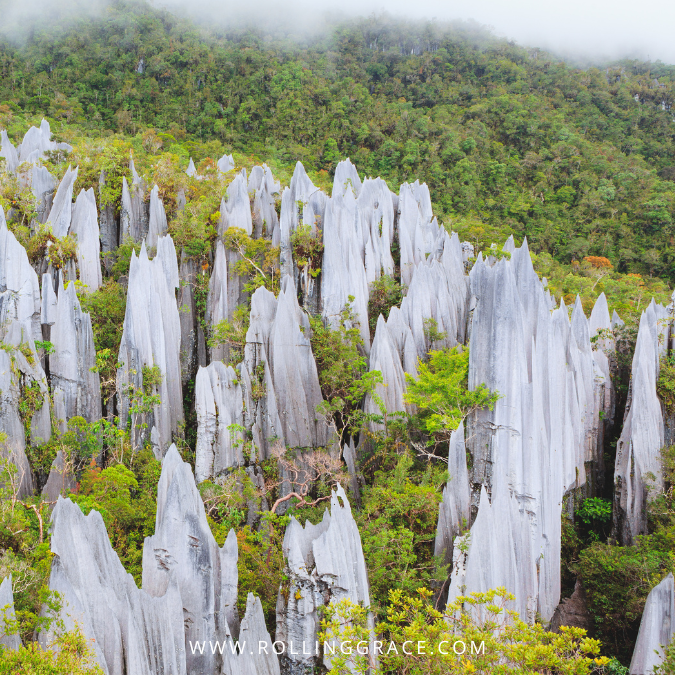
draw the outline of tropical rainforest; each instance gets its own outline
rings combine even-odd
[[[214,177],[217,158],[232,152],[238,169],[266,162],[283,185],[288,185],[296,162],[301,161],[315,185],[329,192],[337,162],[349,156],[361,176],[381,176],[395,192],[404,181],[427,183],[439,222],[479,250],[498,254],[507,237],[528,241],[537,274],[547,279],[550,293],[570,306],[578,294],[587,314],[602,291],[626,324],[617,331],[616,392],[619,421],[626,401],[640,312],[652,299],[668,305],[675,280],[675,66],[631,60],[581,66],[496,37],[477,25],[395,21],[385,16],[345,20],[325,31],[298,37],[235,27],[203,26],[142,3],[112,2],[100,15],[49,25],[34,24],[20,36],[0,39],[0,126],[17,145],[30,125],[48,119],[56,139],[74,147],[68,157],[54,153],[43,164],[60,177],[68,164],[80,166],[75,192],[93,187],[100,203],[119,212],[130,153],[139,172],[160,188],[175,245],[200,261],[209,259],[225,187],[216,179],[197,182],[184,175],[190,158],[201,175]],[[438,618],[426,599],[441,589],[449,571],[432,555],[444,470],[413,449],[422,437],[444,446],[443,422],[430,424],[430,398],[443,377],[453,409],[472,404],[467,389],[468,353],[433,353],[409,391],[418,413],[397,420],[371,440],[373,450],[360,467],[364,480],[358,519],[377,617],[396,635],[398,607],[431,627]],[[592,626],[589,633],[607,658],[586,663],[587,670],[567,670],[555,658],[565,650],[533,627],[526,640],[551,656],[545,667],[517,672],[626,672],[647,594],[675,565],[675,449],[664,449],[668,490],[650,505],[650,532],[631,548],[609,540],[613,481],[610,468],[594,497],[575,496],[573,515],[563,519],[563,596],[571,595],[577,578],[584,584]],[[73,497],[84,511],[100,510],[123,566],[140,582],[143,539],[153,533],[160,465],[148,447],[134,457],[125,433],[105,419],[94,426],[77,417],[47,445],[29,449],[36,482],[43,485],[57,449],[73,458],[78,483]],[[22,662],[0,650],[0,673],[96,672],[77,636],[66,636],[60,660],[41,657],[31,638],[44,619],[39,608],[50,602],[48,508],[38,497],[19,502],[12,496],[9,464],[0,478],[0,578],[13,573],[18,622],[26,647]],[[239,544],[240,612],[249,590],[261,597],[269,629],[273,631],[277,591],[283,579],[282,535],[290,513],[318,522],[324,509],[295,503],[283,516],[268,514],[269,529],[249,527],[245,514],[254,486],[233,480],[223,486],[208,482],[199,487],[219,546],[234,526]],[[312,343],[323,393],[341,430],[365,434],[360,404],[375,385],[367,370],[357,329],[330,330],[312,319]],[[104,283],[97,292],[80,295],[83,308],[91,314],[104,398],[112,394],[126,301],[123,285],[136,244],[129,241],[104,256]],[[44,254],[45,239],[30,233],[37,206],[29,190],[3,172],[0,158],[0,201],[11,229],[33,260]],[[407,289],[386,277],[371,290],[370,322],[399,303]],[[194,378],[184,387],[186,423],[179,449],[185,461],[195,462]],[[232,355],[245,338],[246,308],[208,337],[213,345],[228,343]],[[258,269],[275,268],[278,253],[247,240],[235,242]],[[675,410],[675,364],[666,362],[657,387],[665,407]],[[101,440],[120,449],[101,466],[92,459]],[[318,242],[297,236],[294,251],[311,259]],[[605,466],[613,467],[617,434],[605,444]],[[72,241],[55,242],[64,258],[73,258]],[[331,492],[329,479],[313,488],[317,499]],[[174,198],[182,189],[189,205],[181,211]],[[194,296],[203,303],[207,288],[198,281]]]

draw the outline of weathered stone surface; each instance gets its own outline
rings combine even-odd
[[[42,295],[41,318],[41,323],[45,326],[51,326],[55,323],[57,315],[57,297],[54,288],[52,277],[50,273],[45,273],[42,277]]]
[[[180,281],[177,301],[180,320],[180,345],[181,376],[183,387],[194,376],[199,366],[205,366],[207,362],[206,355],[206,342],[202,325],[198,319],[195,298],[195,287],[197,283],[199,273],[197,260],[187,255],[184,249],[181,254],[179,274]]]
[[[361,190],[361,181],[355,166],[351,162],[348,157],[347,159],[339,162],[335,170],[332,194],[332,198],[344,196],[350,189],[357,198]]]
[[[232,154],[228,155],[225,154],[218,160],[217,165],[219,172],[223,173],[227,173],[235,168],[235,163]]]
[[[196,167],[192,158],[190,158],[188,167],[187,168],[185,172],[189,177],[199,179],[199,177],[197,173]]]
[[[105,253],[112,251],[117,248],[120,240],[119,235],[119,224],[115,217],[115,209],[114,205],[107,203],[104,198],[105,182],[105,172],[101,171],[99,178],[100,212],[100,234],[101,250]]]
[[[166,215],[162,201],[159,196],[159,189],[156,184],[152,190],[150,195],[149,210],[149,217],[148,234],[146,240],[146,245],[150,247],[156,247],[159,237],[164,236],[167,232],[167,220]]]
[[[55,399],[59,398],[63,406],[59,419],[64,431],[66,421],[75,416],[81,416],[89,422],[93,422],[101,418],[102,412],[99,372],[91,372],[96,365],[96,354],[90,315],[81,310],[74,283],[70,283],[64,289],[62,277],[59,282],[59,290],[56,311],[56,319],[51,330],[51,341],[53,345],[53,353],[49,356],[52,390]]]
[[[43,498],[49,502],[56,502],[60,495],[64,497],[70,492],[75,490],[77,485],[75,478],[65,465],[62,452],[59,450],[52,464],[47,482],[43,488],[42,493]]]
[[[220,361],[214,361],[206,368],[199,368],[195,385],[195,404],[197,419],[197,434],[195,476],[197,482],[220,476],[230,469],[245,464],[241,446],[244,439],[240,432],[231,432],[228,427],[243,424],[243,405],[242,390],[236,373],[231,366],[226,366]]]
[[[131,189],[124,175],[122,182],[122,200],[120,214],[120,223],[119,228],[120,244],[124,243],[125,239],[130,238],[138,242],[143,240],[148,233],[149,221],[149,206],[145,199],[146,185],[135,169],[133,159],[130,159],[129,168],[132,178]]]
[[[230,306],[230,299],[228,293],[228,273],[227,258],[224,246],[220,238],[216,245],[216,250],[212,273],[210,279],[205,314],[205,320],[212,329],[220,322],[231,318],[231,313],[235,308]],[[227,356],[228,349],[226,345],[220,345],[211,348],[211,360],[224,360]]]
[[[92,187],[87,191],[82,190],[77,198],[73,212],[70,232],[77,236],[77,252],[79,275],[80,281],[86,285],[88,293],[96,290],[102,285],[102,275],[100,261],[100,245],[98,217],[94,191]]]
[[[8,577],[4,578],[0,584],[0,653],[3,648],[14,650],[18,650],[21,645],[21,640],[18,633],[6,634],[6,621],[11,622],[15,620],[15,614],[12,583],[12,577],[11,573]]]
[[[37,127],[31,127],[25,135],[21,144],[18,149],[19,157],[19,163],[28,162],[36,162],[43,158],[45,152],[50,151],[62,150],[67,153],[71,151],[72,147],[66,143],[57,143],[53,141],[49,123],[43,119],[39,128]]]
[[[276,201],[274,195],[278,194],[280,187],[279,182],[274,180],[271,170],[264,164],[262,167],[254,167],[249,180],[248,187],[249,193],[253,195],[253,210],[252,214],[253,234],[255,238],[266,238],[272,240],[273,245],[278,246],[280,241],[279,219],[276,210]],[[257,173],[256,169],[261,169]]]
[[[503,585],[516,596],[515,607],[523,618],[532,619],[537,611],[545,621],[551,618],[560,597],[560,522],[563,493],[586,482],[586,463],[598,462],[598,417],[604,397],[604,379],[593,357],[587,320],[578,302],[570,320],[564,304],[552,313],[543,287],[532,267],[526,243],[517,249],[510,240],[504,247],[512,257],[487,264],[480,253],[470,275],[473,310],[468,388],[473,389],[482,384],[501,395],[493,411],[483,410],[468,420],[468,445],[473,457],[471,484],[483,486],[479,502],[473,494],[473,504],[478,510],[465,563],[460,561],[451,581],[450,600],[465,586],[468,593]],[[497,556],[504,556],[503,564],[496,565]]]
[[[30,264],[26,251],[7,227],[3,210],[0,205],[0,323],[5,323],[12,319],[16,319],[23,324],[28,326],[32,339],[42,339],[40,320],[41,305],[40,300],[40,287],[37,275]]]
[[[173,444],[164,456],[158,490],[155,534],[145,540],[143,552],[143,590],[156,599],[165,596],[172,582],[176,584],[182,605],[182,621],[185,627],[185,645],[199,641],[224,641],[229,634],[236,636],[239,632],[239,621],[236,607],[238,576],[237,564],[238,552],[236,535],[232,529],[222,549],[218,547],[208,524],[203,504],[189,464],[182,461],[176,448]],[[203,655],[186,648],[187,672],[199,675],[211,675],[219,670],[220,656],[205,649]]]
[[[31,190],[38,203],[37,205],[38,221],[43,224],[47,219],[52,206],[56,184],[56,180],[46,168],[34,165],[32,170],[31,181]]]
[[[355,603],[370,607],[368,578],[358,529],[351,512],[350,504],[342,487],[338,486],[331,496],[331,511],[326,510],[322,521],[316,526],[306,521],[304,529],[293,516],[284,536],[283,550],[286,561],[285,572],[289,579],[288,593],[279,593],[277,604],[277,626],[276,639],[286,644],[286,652],[281,658],[283,672],[292,675],[311,673],[313,668],[319,666],[321,656],[302,654],[303,641],[308,651],[313,652],[319,629],[319,620],[317,611],[321,606],[348,598]],[[328,659],[324,665],[331,667]],[[368,618],[372,627],[372,617]]]
[[[67,630],[78,624],[91,644],[97,660],[107,675],[187,675],[183,605],[177,583],[177,575],[168,582],[162,597],[154,597],[137,588],[131,575],[126,573],[110,543],[101,514],[94,510],[85,517],[79,507],[68,499],[60,498],[52,513],[52,528],[51,549],[54,554],[49,585],[50,589],[61,593],[63,606],[59,616]],[[44,648],[53,641],[52,631],[39,635],[40,642]]]
[[[336,327],[341,321],[341,314],[349,301],[349,296],[353,296],[352,309],[357,318],[366,353],[370,352],[370,338],[368,320],[368,304],[369,292],[365,266],[365,254],[363,244],[361,212],[358,207],[353,190],[348,187],[344,194],[329,200],[326,206],[323,233],[324,251],[321,278],[321,309],[323,318],[329,325]]]
[[[632,365],[631,386],[631,395],[617,447],[615,469],[615,493],[613,514],[615,535],[625,545],[630,545],[638,535],[646,533],[647,528],[645,505],[649,486],[658,493],[663,487],[660,451],[664,444],[664,424],[661,406],[656,390],[662,350],[666,349],[667,310],[652,301],[641,317]]]
[[[452,562],[453,556],[453,543],[456,537],[469,526],[470,518],[470,490],[466,459],[466,450],[464,438],[464,425],[462,421],[457,429],[452,433],[449,445],[448,462],[449,479],[443,491],[443,499],[439,507],[439,514],[435,544],[434,556],[443,556],[445,564]]]
[[[9,138],[6,130],[2,130],[0,133],[0,156],[5,159],[6,168],[9,173],[15,173],[16,170],[19,164],[19,157],[16,149]]]
[[[656,667],[663,662],[664,654],[663,647],[671,644],[675,630],[675,590],[672,572],[652,589],[647,598],[641,621],[640,627],[629,670],[630,675],[651,675]]]
[[[245,230],[247,234],[252,235],[252,220],[250,202],[248,193],[246,176],[245,171],[238,173],[227,189],[227,201],[223,198],[220,209],[221,217],[219,225],[219,235],[222,236],[225,231],[231,227],[235,227]]]
[[[549,626],[549,630],[558,633],[561,626],[566,626],[582,628],[588,632],[592,631],[594,627],[594,623],[587,606],[587,601],[585,592],[578,578],[572,596],[561,601],[554,613]]]
[[[143,367],[158,367],[163,378],[156,392],[160,398],[160,404],[154,408],[153,419],[148,421],[147,432],[155,425],[159,433],[161,447],[165,451],[183,418],[180,354],[180,321],[175,292],[179,284],[179,277],[175,249],[171,237],[167,235],[158,239],[157,256],[150,262],[144,243],[138,257],[133,253],[131,258],[125,320],[118,360],[122,365],[117,372],[118,389],[121,393],[119,404],[120,420],[126,420],[129,413],[129,387],[142,389]],[[133,419],[134,428],[139,420]]]
[[[394,263],[391,253],[391,245],[394,239],[394,227],[395,215],[392,194],[384,180],[368,178],[364,180],[357,198],[358,207],[361,213],[363,234],[366,238],[365,245],[365,262],[367,282],[371,283],[383,274],[393,276],[394,272]]]
[[[69,165],[65,174],[58,187],[46,224],[51,227],[54,235],[58,238],[62,238],[67,235],[71,224],[72,213],[73,189],[78,173],[77,166],[73,171]]]

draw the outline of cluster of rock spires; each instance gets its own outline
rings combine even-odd
[[[484,385],[501,395],[494,408],[471,416],[453,432],[449,445],[449,474],[439,514],[435,553],[452,564],[448,598],[503,585],[516,596],[515,608],[524,619],[551,619],[560,599],[561,513],[568,495],[602,478],[603,435],[614,422],[615,402],[611,379],[615,346],[611,331],[620,321],[601,294],[588,320],[578,299],[572,310],[556,304],[534,271],[527,246],[507,241],[500,256],[480,254],[467,275],[472,248],[437,224],[426,185],[404,184],[396,196],[381,179],[361,179],[348,159],[337,166],[331,197],[314,186],[299,162],[276,210],[280,187],[267,166],[236,173],[223,199],[204,318],[209,327],[229,318],[245,299],[244,280],[234,272],[239,254],[224,247],[222,238],[232,226],[279,246],[282,281],[278,296],[261,287],[250,297],[250,320],[241,362],[232,367],[225,347],[208,348],[195,306],[194,281],[201,272],[183,252],[179,262],[157,185],[151,191],[130,162],[130,184],[124,178],[119,223],[107,205],[97,206],[92,189],[72,198],[78,170],[69,168],[59,184],[39,163],[44,152],[70,149],[52,142],[47,124],[29,132],[17,151],[2,134],[2,154],[8,168],[29,180],[39,206],[39,218],[56,236],[77,235],[77,266],[58,271],[46,260],[34,269],[0,213],[0,337],[8,348],[0,351],[0,429],[9,435],[4,451],[19,469],[21,496],[34,491],[25,445],[49,440],[52,416],[62,429],[71,417],[99,420],[102,410],[91,322],[80,306],[73,280],[92,290],[101,286],[100,252],[111,250],[128,237],[142,243],[140,255],[132,254],[117,378],[119,419],[130,419],[135,444],[149,438],[162,465],[155,535],[144,542],[142,590],[137,588],[112,549],[99,513],[86,516],[70,500],[60,498],[53,512],[51,587],[67,599],[64,616],[96,640],[96,655],[106,673],[285,673],[306,673],[319,664],[318,655],[284,655],[193,653],[187,643],[201,640],[270,642],[259,600],[249,595],[244,620],[237,618],[237,542],[233,532],[220,549],[211,535],[195,481],[218,480],[233,469],[269,457],[274,443],[299,450],[324,449],[339,453],[331,428],[316,410],[323,400],[311,345],[308,313],[320,314],[328,325],[337,326],[348,303],[358,323],[371,370],[383,374],[377,395],[364,401],[365,412],[412,412],[405,401],[406,379],[430,350],[470,344],[469,387]],[[286,644],[316,641],[318,607],[344,597],[369,606],[368,579],[359,535],[345,492],[339,487],[321,524],[290,522],[284,542],[288,583],[279,591],[276,637]],[[661,487],[659,456],[666,432],[656,387],[660,360],[670,338],[672,311],[652,302],[642,315],[633,364],[630,395],[616,456],[615,536],[627,546],[645,530],[644,511],[648,480]],[[673,634],[662,617],[672,617],[672,576],[653,590],[647,605],[631,673],[650,672],[652,651]],[[391,247],[396,241],[400,252],[400,280],[408,289],[401,305],[380,318],[371,337],[367,312],[371,282],[396,272]],[[183,386],[194,374],[197,433],[195,477],[172,444],[183,421]],[[292,236],[303,227],[323,239],[320,273],[294,258]],[[160,397],[152,411],[134,412],[133,401],[153,368],[161,374],[151,393]],[[37,385],[44,401],[26,425],[18,413],[22,390]],[[57,458],[45,490],[56,497],[65,485],[63,458]],[[355,447],[351,442],[342,451],[355,483]],[[10,578],[0,586],[0,607],[12,602]],[[53,354],[39,354],[35,340],[51,340]],[[217,164],[222,174],[233,170],[233,158],[225,156]],[[4,636],[2,644],[16,649],[16,638]],[[252,441],[247,458],[242,449],[245,438]],[[186,173],[199,180],[193,161]],[[467,470],[467,449],[474,460]]]

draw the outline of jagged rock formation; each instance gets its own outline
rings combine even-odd
[[[10,173],[15,173],[19,163],[19,157],[16,149],[9,138],[6,130],[2,130],[0,133],[0,157],[5,159],[6,170]]]
[[[224,155],[218,160],[217,165],[218,171],[222,173],[226,173],[234,169],[235,165],[234,160],[232,154],[228,155]],[[194,169],[194,163],[193,166]]]
[[[55,187],[56,189],[56,180],[46,168],[33,165],[31,180],[31,190],[36,199],[37,203],[38,222],[44,223],[47,219],[52,207]]]
[[[49,584],[50,590],[60,592],[63,605],[59,617],[67,630],[78,624],[91,644],[97,659],[106,675],[187,675],[183,607],[176,576],[171,579],[161,597],[155,597],[137,588],[131,575],[125,571],[110,543],[102,517],[96,510],[86,515],[69,499],[59,498],[52,514],[51,550],[54,554]],[[53,634],[49,631],[38,636],[44,648],[53,641]]]
[[[342,487],[338,486],[332,494],[330,515],[326,509],[323,520],[316,526],[306,521],[304,529],[293,516],[286,530],[283,545],[289,586],[280,588],[277,604],[277,625],[276,640],[286,644],[285,654],[281,658],[282,672],[289,675],[306,675],[319,665],[320,656],[316,655],[314,646],[317,639],[319,624],[317,611],[321,606],[347,598],[366,607],[370,605],[368,579],[358,529],[352,515],[348,499]],[[302,643],[312,655],[302,654]],[[329,660],[324,664],[330,668]]]
[[[586,594],[578,578],[572,595],[561,602],[556,609],[550,623],[549,628],[550,632],[559,632],[562,626],[578,627],[590,632],[593,630],[593,619],[588,609]]]
[[[189,464],[182,461],[176,448],[173,444],[167,452],[162,463],[162,472],[158,486],[156,526],[154,535],[146,539],[143,551],[143,590],[154,598],[164,598],[172,584],[176,585],[183,610],[186,646],[197,641],[223,641],[230,635],[239,634],[239,621],[236,607],[238,574],[237,566],[238,552],[236,535],[232,529],[223,547],[219,549],[207,522],[203,504]],[[205,652],[195,654],[188,648],[186,652],[187,672],[199,675],[210,675],[218,671],[219,655]]]
[[[630,675],[651,675],[655,667],[661,664],[664,657],[663,648],[671,643],[675,629],[675,587],[672,573],[670,573],[656,586],[649,592],[642,617],[639,632],[629,670]]]
[[[660,402],[656,392],[661,356],[667,347],[666,337],[668,332],[669,316],[666,308],[652,301],[641,317],[632,365],[630,394],[621,435],[617,444],[615,471],[615,494],[613,514],[615,535],[626,546],[634,542],[636,536],[647,532],[646,514],[647,486],[649,485],[658,492],[663,488],[660,451],[664,444],[664,421]]]
[[[0,654],[3,648],[17,650],[21,647],[21,640],[18,633],[6,634],[6,621],[11,622],[15,620],[15,614],[12,581],[12,574],[1,581],[0,586]]]
[[[17,149],[19,156],[19,163],[28,162],[35,163],[44,157],[44,152],[60,150],[67,153],[72,150],[72,146],[66,143],[57,143],[53,141],[49,123],[44,118],[39,127],[31,127],[25,134],[21,144]]]
[[[72,215],[72,221],[69,231],[77,237],[77,261],[80,281],[85,284],[89,293],[96,290],[102,285],[102,276],[100,258],[100,247],[98,217],[95,197],[93,187],[86,191],[82,190],[77,198]]]
[[[216,244],[216,251],[209,284],[205,315],[205,320],[212,329],[220,322],[231,318],[231,312],[235,309],[230,307],[230,299],[228,293],[228,272],[227,257],[223,243],[219,238]],[[227,345],[219,345],[211,348],[211,360],[225,360],[228,355]]]
[[[199,366],[205,366],[207,362],[206,351],[206,340],[201,322],[198,320],[195,296],[195,290],[199,273],[197,261],[182,250],[179,272],[178,306],[180,321],[180,340],[181,348],[180,355],[182,383],[184,387],[194,375]],[[201,269],[201,274],[205,273]]]
[[[149,210],[149,219],[148,232],[146,240],[146,246],[156,248],[159,237],[164,236],[167,232],[167,220],[166,215],[162,201],[159,197],[159,189],[156,184],[152,190],[150,195]]]
[[[456,537],[469,526],[470,518],[470,489],[466,458],[466,450],[464,438],[464,425],[462,421],[451,436],[448,454],[448,467],[449,479],[443,491],[443,499],[439,507],[439,513],[434,554],[436,556],[442,556],[446,564],[451,562],[453,558],[453,543]]]
[[[50,226],[55,237],[62,238],[67,235],[71,225],[73,205],[73,189],[78,173],[78,168],[73,169],[69,166],[56,192],[54,199],[46,224]]]
[[[377,179],[368,178],[363,181],[358,195],[357,202],[361,215],[363,232],[366,237],[365,262],[367,282],[371,283],[383,275],[394,276],[394,263],[391,253],[391,245],[394,239],[395,210],[391,192],[383,179]]]
[[[206,368],[199,368],[195,385],[195,405],[197,417],[198,431],[196,450],[195,477],[198,482],[224,474],[227,470],[245,464],[242,449],[243,439],[242,434],[228,429],[232,425],[243,425],[243,402],[241,385],[233,368],[225,365],[220,361],[214,361]]]
[[[92,423],[102,417],[102,411],[99,373],[91,370],[96,367],[96,356],[90,315],[82,311],[73,282],[64,288],[62,276],[59,280],[59,290],[54,323],[51,329],[51,340],[54,351],[49,357],[55,417],[65,431],[65,423],[74,416],[80,416]]]
[[[119,224],[115,217],[115,210],[114,205],[109,203],[105,198],[105,194],[106,176],[104,171],[101,171],[99,179],[100,213],[100,236],[101,250],[105,253],[110,252],[116,249],[120,240],[119,233]]]
[[[42,491],[42,495],[45,500],[51,502],[56,502],[60,496],[65,496],[70,492],[75,490],[77,484],[74,477],[65,464],[62,452],[60,449],[52,463],[47,481]]]
[[[145,201],[146,184],[136,171],[133,159],[130,159],[129,168],[132,178],[131,190],[124,176],[122,180],[122,197],[119,232],[120,239],[119,244],[123,243],[125,239],[130,238],[136,241],[140,241],[148,234],[149,220],[148,205]]]
[[[8,230],[3,209],[0,205],[0,323],[5,323],[11,319],[15,319],[28,326],[32,339],[41,339],[40,318],[41,305],[40,300],[40,288],[37,275],[30,264],[26,251],[16,239],[13,233]]]
[[[276,201],[274,195],[278,194],[280,187],[280,181],[275,181],[270,168],[263,164],[262,168],[256,165],[252,170],[248,183],[248,190],[253,198],[253,208],[252,217],[254,237],[271,239],[274,246],[278,246],[280,241],[279,219],[276,210]]]
[[[477,511],[466,556],[455,561],[449,597],[454,598],[464,586],[467,593],[503,586],[516,595],[516,609],[523,618],[532,620],[536,611],[547,621],[551,617],[560,597],[560,524],[562,497],[567,490],[585,483],[585,464],[597,461],[598,414],[604,401],[604,389],[594,382],[604,378],[594,363],[587,320],[578,300],[570,320],[565,305],[550,313],[550,299],[533,269],[526,243],[516,249],[510,239],[504,248],[512,257],[489,264],[480,255],[470,274],[472,314],[469,389],[474,389],[483,383],[501,395],[493,411],[483,410],[469,420],[469,445],[473,458],[471,482],[474,487],[473,504]]]
[[[193,159],[190,156],[189,164],[185,172],[189,177],[194,177],[199,178]]]
[[[143,391],[143,368],[159,367],[162,378],[156,392],[160,397],[160,404],[154,407],[153,419],[147,423],[147,432],[154,426],[158,429],[161,449],[165,450],[170,445],[172,436],[177,430],[177,424],[183,420],[183,408],[181,384],[180,345],[181,328],[175,292],[179,284],[178,268],[175,249],[171,237],[167,235],[158,239],[157,256],[150,262],[144,243],[138,257],[133,253],[131,258],[125,319],[118,360],[122,365],[117,372],[118,389],[121,393],[119,404],[122,424],[126,421],[133,391]],[[131,422],[136,426],[136,419]]]

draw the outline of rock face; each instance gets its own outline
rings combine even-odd
[[[195,297],[195,291],[199,273],[197,261],[186,254],[184,249],[181,254],[181,260],[179,272],[180,281],[177,300],[180,320],[180,345],[181,375],[183,387],[194,376],[198,367],[206,365],[207,361],[206,352],[206,341],[203,328],[198,318]]]
[[[614,528],[617,538],[625,545],[630,545],[637,535],[646,533],[647,526],[645,509],[648,484],[658,492],[663,488],[660,451],[664,444],[664,424],[661,406],[656,390],[661,355],[666,348],[664,336],[667,332],[668,314],[666,308],[652,302],[642,314],[632,365],[630,395],[622,431],[617,446],[615,469]]]
[[[40,287],[37,275],[30,264],[26,251],[16,239],[13,233],[8,230],[3,210],[0,205],[0,323],[4,323],[12,319],[16,319],[28,327],[28,331],[33,339],[42,340],[40,321],[41,304],[40,299]]]
[[[97,290],[102,285],[102,277],[100,261],[100,250],[99,229],[96,202],[93,187],[86,191],[82,190],[76,201],[72,216],[72,222],[69,231],[77,237],[77,253],[79,276],[82,283],[86,285],[89,292]]]
[[[549,626],[549,630],[553,632],[559,632],[560,626],[568,626],[581,628],[589,632],[593,629],[593,620],[588,609],[585,591],[577,578],[573,595],[563,600],[558,606],[555,611]]]
[[[503,586],[516,595],[515,607],[522,618],[532,620],[537,611],[545,621],[551,618],[560,597],[560,522],[563,493],[586,482],[585,464],[597,462],[598,417],[605,399],[603,377],[593,358],[588,325],[579,301],[575,306],[570,322],[565,305],[551,313],[550,300],[533,269],[526,243],[516,249],[510,239],[504,248],[512,257],[489,264],[480,255],[470,274],[472,313],[469,388],[474,389],[483,383],[501,396],[492,411],[484,410],[468,420],[469,448],[472,454],[473,508],[477,510],[466,554],[458,550],[448,597],[455,598],[464,586],[467,593]]]
[[[73,170],[69,166],[65,174],[58,187],[46,224],[51,227],[54,235],[58,238],[62,238],[67,235],[71,224],[72,214],[73,189],[78,173],[78,167]]]
[[[172,436],[183,419],[183,406],[181,385],[180,344],[180,322],[175,292],[179,284],[178,268],[175,250],[171,237],[167,235],[158,239],[157,256],[150,262],[144,243],[138,257],[133,253],[131,258],[125,319],[118,360],[122,365],[117,372],[118,389],[121,393],[119,404],[122,424],[127,418],[133,390],[138,391],[143,389],[143,368],[157,367],[161,373],[161,382],[153,391],[161,400],[155,407],[147,426],[147,432],[154,426],[158,429],[161,449],[166,450],[170,444]],[[142,421],[133,415],[132,423],[136,429],[136,423]]]
[[[146,240],[146,245],[150,247],[156,247],[159,237],[164,236],[167,232],[167,219],[163,204],[159,196],[159,189],[156,184],[150,193],[149,212],[149,217],[148,234]]]
[[[77,485],[74,477],[65,465],[64,459],[61,451],[59,450],[52,464],[47,482],[42,491],[42,495],[45,500],[51,502],[56,502],[60,496],[65,496],[70,492],[75,490]]]
[[[218,160],[217,165],[218,171],[222,173],[226,173],[234,169],[235,165],[234,160],[232,155],[224,155]]]
[[[330,515],[326,509],[322,522],[313,526],[308,520],[304,527],[292,516],[286,531],[283,546],[286,563],[286,574],[289,578],[288,589],[280,589],[277,604],[277,625],[276,640],[286,644],[285,654],[281,658],[283,672],[292,675],[303,675],[314,672],[312,668],[319,667],[320,657],[316,655],[315,647],[319,626],[318,610],[321,606],[348,598],[354,603],[369,607],[369,586],[359,533],[348,500],[342,486],[332,493]],[[312,655],[303,655],[301,651],[310,651]],[[330,668],[329,661],[324,664]]]
[[[448,464],[449,479],[443,491],[443,499],[440,505],[434,553],[435,556],[442,556],[446,564],[452,562],[453,556],[453,543],[456,537],[469,526],[470,518],[470,488],[466,460],[466,450],[464,438],[464,426],[463,421],[452,434],[449,445]]]
[[[241,433],[227,428],[233,425],[243,426],[243,406],[242,389],[235,371],[231,366],[226,366],[220,361],[214,361],[206,368],[200,368],[197,374],[195,386],[195,404],[198,428],[196,451],[195,478],[199,482],[222,475],[230,468],[244,465],[244,458],[242,450],[243,438]]]
[[[202,500],[196,486],[190,466],[182,461],[173,444],[164,457],[158,491],[155,535],[146,539],[143,552],[143,590],[154,598],[164,598],[172,584],[176,584],[182,607],[182,622],[185,626],[185,645],[199,641],[223,641],[230,635],[236,636],[239,632],[239,621],[236,607],[238,575],[237,565],[238,553],[236,534],[231,530],[223,547],[219,549],[207,522]],[[187,672],[199,675],[210,675],[218,671],[220,655],[205,652],[195,654],[188,648],[186,652]]]
[[[125,176],[122,181],[122,200],[120,214],[120,225],[119,230],[120,244],[124,243],[125,239],[130,238],[135,241],[141,241],[148,234],[149,220],[148,206],[145,200],[146,185],[136,171],[132,158],[129,164],[129,168],[132,180],[130,189]]]
[[[100,234],[101,248],[104,253],[110,252],[116,249],[120,240],[119,233],[119,224],[115,217],[115,207],[104,199],[104,193],[106,176],[104,171],[101,171],[99,179],[100,211],[101,215],[100,220]]]
[[[54,351],[49,357],[55,416],[65,431],[65,422],[75,416],[81,416],[89,422],[97,421],[102,415],[100,380],[98,372],[91,371],[96,365],[96,354],[90,315],[81,310],[74,283],[69,283],[66,289],[60,277],[55,322],[51,329],[51,340]]]
[[[49,585],[50,589],[61,594],[63,606],[59,616],[67,630],[79,624],[86,638],[91,641],[97,660],[107,675],[187,675],[183,607],[176,577],[171,579],[161,597],[154,597],[137,588],[131,575],[126,573],[110,543],[102,517],[95,510],[85,517],[79,507],[68,499],[60,498],[52,513],[52,528],[51,549],[54,554]],[[54,639],[48,631],[38,637],[44,648]]]
[[[654,668],[662,663],[664,655],[663,648],[671,643],[675,629],[675,590],[672,572],[652,589],[648,596],[643,613],[638,636],[629,670],[630,675],[651,675]]]
[[[4,578],[0,584],[0,654],[3,648],[14,650],[18,650],[22,644],[19,635],[15,633],[10,634],[6,634],[6,621],[10,622],[15,620],[15,615],[12,584],[12,576],[11,573],[8,577]]]
[[[230,300],[228,292],[228,273],[227,258],[224,246],[220,238],[216,245],[216,250],[212,273],[210,278],[205,315],[206,322],[212,328],[222,321],[231,318],[231,312],[235,309],[230,307]],[[211,348],[211,359],[216,360],[225,360],[228,356],[228,349],[226,344]]]
[[[53,204],[54,191],[56,187],[56,180],[46,168],[33,165],[31,180],[31,190],[38,203],[37,205],[38,221],[43,224],[46,221]]]
[[[44,152],[60,150],[67,153],[71,151],[72,147],[65,143],[57,143],[53,141],[49,123],[43,119],[39,127],[31,127],[25,135],[21,144],[18,149],[19,157],[19,163],[28,162],[35,163],[44,157]]]

